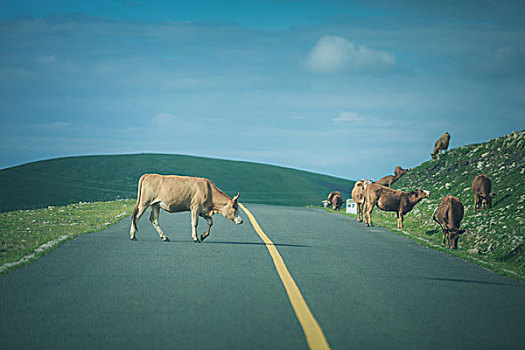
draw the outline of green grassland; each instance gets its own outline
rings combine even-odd
[[[262,164],[177,155],[142,154],[136,155],[96,156],[62,158],[30,163],[0,171],[0,275],[23,264],[9,265],[18,262],[28,263],[56,246],[57,242],[48,247],[47,242],[70,239],[84,233],[100,231],[130,214],[133,206],[139,177],[145,173],[175,174],[210,178],[230,196],[241,193],[240,200],[244,202],[302,206],[320,203],[331,191],[338,190],[347,194],[353,186],[353,181],[292,169]]]
[[[78,202],[109,201],[121,198],[136,198],[138,178],[145,173],[173,174],[203,177],[207,177],[230,196],[240,192],[242,202],[303,206],[320,203],[334,189],[348,194],[354,182],[344,179],[276,166],[254,163],[178,155],[148,154],[132,155],[92,156],[62,158],[35,162],[11,168],[0,170],[0,212],[27,209],[45,208],[50,205],[65,205]]]
[[[85,233],[100,231],[128,216],[134,205],[134,200],[117,200],[119,201],[89,203],[83,202],[60,207],[53,207],[31,210],[24,210],[0,213],[0,274],[8,271],[37,258],[54,247],[56,243],[49,246],[41,247],[46,243],[56,240],[67,240]],[[4,264],[18,262],[22,259],[21,263],[13,266],[4,266]]]
[[[486,143],[469,145],[450,150],[434,161],[430,160],[410,170],[410,172],[391,186],[396,189],[408,191],[418,188],[429,190],[432,196],[420,202],[405,217],[404,232],[423,244],[434,247],[498,272],[520,279],[525,280],[524,220],[525,216],[525,131],[520,131],[490,141]],[[442,198],[448,195],[459,197],[465,207],[465,213],[461,226],[467,231],[459,238],[459,247],[457,251],[441,248],[442,234],[439,225],[432,220],[433,211],[438,206]],[[474,177],[480,174],[486,174],[492,181],[492,190],[496,195],[493,200],[493,207],[489,210],[474,212],[474,198],[471,186]],[[376,207],[371,215],[373,223],[399,232],[395,213],[382,211]]]

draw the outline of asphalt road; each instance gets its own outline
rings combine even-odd
[[[136,243],[129,240],[129,219],[101,232],[84,235],[66,243],[32,264],[0,277],[0,348],[5,349],[298,349],[308,348],[305,337],[268,251],[243,213],[244,225],[235,225],[217,214],[210,236],[201,244],[192,243],[189,213],[169,214],[161,212],[160,224],[172,242],[163,242],[144,215],[140,223]],[[419,349],[423,348],[470,349],[521,349],[525,343],[525,283],[502,277],[456,258],[421,246],[406,238],[379,228],[367,228],[346,217],[314,209],[252,205],[247,207],[276,247],[333,349],[364,348]],[[206,223],[201,219],[199,233],[205,229]]]

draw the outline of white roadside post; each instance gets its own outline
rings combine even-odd
[[[355,202],[351,199],[347,199],[346,202],[346,213],[352,214],[356,215],[357,213],[357,207]]]

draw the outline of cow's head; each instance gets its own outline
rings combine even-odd
[[[495,195],[495,193],[490,193],[488,197],[487,198],[483,198],[483,199],[485,203],[486,208],[489,209],[491,208],[492,204],[492,200]]]
[[[464,233],[466,231],[463,229],[451,228],[453,229],[444,229],[444,233],[446,234],[448,243],[448,247],[451,249],[457,249],[458,245],[458,243],[459,235]]]
[[[417,189],[413,191],[416,195],[419,200],[426,198],[429,198],[431,193],[430,192],[430,191],[419,189]]]
[[[239,193],[235,196],[229,201],[226,204],[222,209],[221,212],[222,215],[236,224],[241,224],[243,223],[243,219],[238,215],[238,199],[240,195]]]
[[[396,175],[402,176],[408,173],[409,171],[410,170],[406,169],[401,168]]]

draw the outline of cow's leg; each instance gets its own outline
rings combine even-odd
[[[141,205],[136,205],[133,210],[131,218],[132,218],[131,228],[130,231],[130,239],[132,240],[136,240],[135,233],[138,231],[137,226],[139,221],[141,217],[144,213],[147,208],[147,206]]]
[[[374,206],[374,204],[368,204],[368,201],[365,205],[364,220],[367,227],[373,226],[372,225],[371,218],[371,214],[373,210]]]
[[[359,203],[357,203],[357,211],[358,213],[357,218],[357,222],[363,221],[362,220],[363,212],[362,205]]]
[[[161,203],[156,203],[151,206],[151,208],[150,221],[160,236],[165,242],[169,242],[169,240],[162,230],[159,225],[160,204]]]
[[[480,200],[480,196],[478,194],[474,194],[474,211],[477,212],[478,210],[478,208]]]
[[[445,246],[445,242],[446,232],[444,228],[442,231],[443,236],[442,245],[443,246]]]
[[[203,233],[200,238],[202,242],[210,233],[211,228],[213,224],[213,220],[211,216],[204,216],[204,218],[206,221],[208,225],[207,231]]]
[[[398,227],[399,229],[403,229],[403,216],[402,214],[398,212]]]
[[[363,220],[366,226],[368,226],[368,208],[366,204],[365,204],[363,208]]]
[[[197,210],[191,210],[191,214],[192,230],[192,237],[195,243],[200,243],[199,239],[197,235],[197,228],[198,224],[199,214]]]

